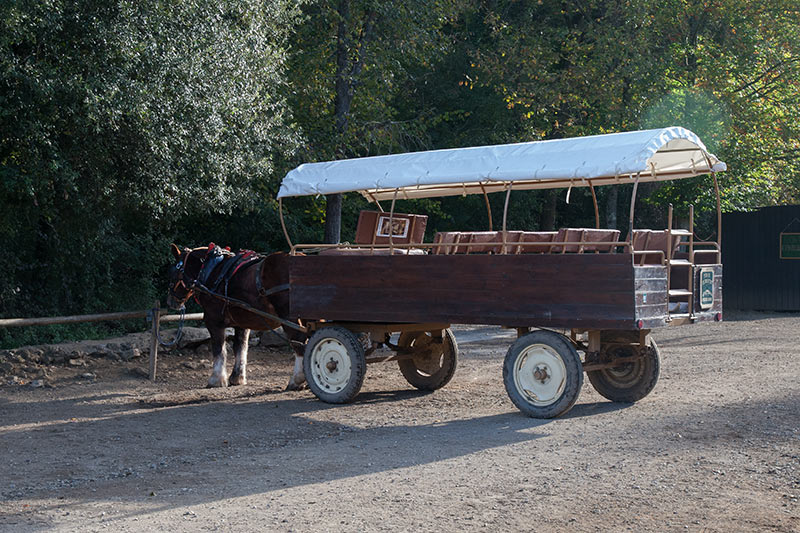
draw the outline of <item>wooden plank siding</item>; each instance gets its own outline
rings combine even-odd
[[[800,205],[767,207],[754,212],[724,213],[723,218],[723,235],[722,252],[725,269],[725,308],[730,309],[741,309],[787,311],[800,311],[800,259],[780,259],[780,232],[800,232]]]
[[[564,327],[606,329],[635,329],[634,270],[630,254],[524,254],[520,255],[320,256],[292,256],[290,263],[290,311],[292,318],[368,322],[436,322],[517,326]]]

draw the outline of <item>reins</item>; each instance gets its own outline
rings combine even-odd
[[[182,337],[186,311],[183,304],[180,309],[180,317],[175,336],[173,340],[169,342],[163,340],[160,335],[160,329],[157,329],[157,339],[160,345],[166,347],[170,347],[176,345]],[[154,314],[152,310],[149,310],[147,316],[147,321],[152,323],[154,318]]]
[[[221,300],[231,305],[238,307],[265,318],[276,321],[283,325],[304,333],[309,331],[303,326],[281,318],[275,315],[265,312],[251,306],[245,302],[237,299],[214,292],[198,282],[196,282],[192,288],[196,291]],[[274,290],[271,294],[284,290],[288,290],[288,283],[274,288],[280,290]]]

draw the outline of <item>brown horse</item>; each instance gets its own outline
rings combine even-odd
[[[204,323],[211,334],[211,345],[214,358],[212,374],[208,381],[208,387],[221,387],[246,384],[247,353],[250,330],[272,330],[282,326],[285,333],[296,353],[294,369],[286,390],[297,390],[303,388],[305,381],[302,362],[304,346],[307,336],[301,332],[278,322],[258,315],[224,300],[206,293],[203,289],[208,289],[217,294],[235,299],[261,311],[286,319],[289,309],[288,284],[288,255],[281,252],[271,254],[265,257],[249,252],[234,254],[211,244],[207,247],[191,249],[170,245],[177,261],[170,272],[170,287],[167,304],[171,309],[181,308],[193,295],[204,309]],[[226,327],[233,327],[235,332],[233,346],[235,361],[229,377],[226,372],[225,331]]]

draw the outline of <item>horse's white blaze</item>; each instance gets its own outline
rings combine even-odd
[[[559,399],[563,393],[566,383],[566,367],[558,353],[551,347],[544,344],[533,344],[523,351],[518,358],[514,366],[514,385],[523,397],[527,398],[531,404],[543,406],[550,405]]]

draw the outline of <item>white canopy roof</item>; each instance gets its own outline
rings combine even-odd
[[[694,133],[681,127],[667,128],[523,143],[415,152],[326,162],[303,164],[288,173],[283,180],[278,197],[286,197],[359,191],[369,200],[391,199],[397,190],[400,199],[456,195],[500,191],[511,181],[513,190],[557,188],[576,186],[601,185],[632,182],[638,175],[641,182],[679,179],[726,169],[726,164],[707,152],[705,145]]]

